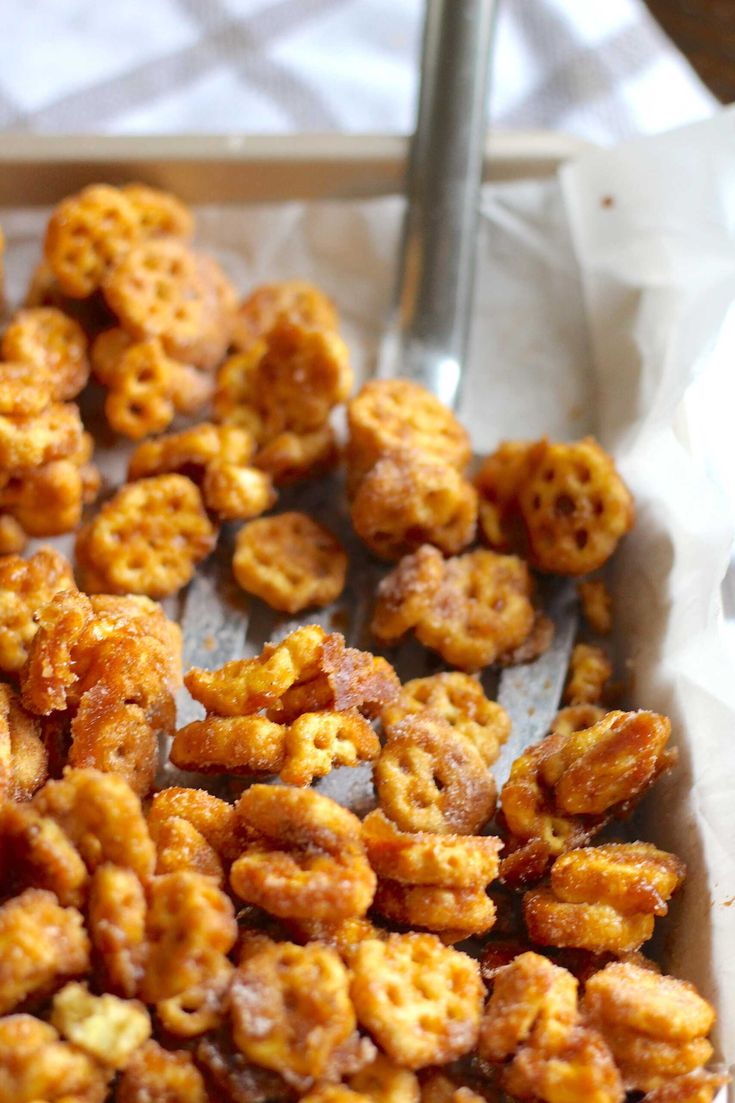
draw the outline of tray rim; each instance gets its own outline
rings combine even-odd
[[[0,206],[32,206],[53,204],[69,193],[101,179],[115,184],[137,178],[174,191],[190,203],[274,202],[318,198],[361,198],[401,192],[409,138],[387,134],[198,135],[194,134],[126,136],[5,133],[0,136]],[[555,131],[497,131],[486,137],[484,180],[512,180],[552,176],[562,163],[594,147],[588,141]]]

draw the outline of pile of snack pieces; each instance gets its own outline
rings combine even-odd
[[[175,693],[182,680],[180,630],[153,600],[182,587],[215,543],[221,521],[242,521],[232,570],[243,589],[288,613],[334,601],[344,586],[348,558],[336,537],[307,515],[293,511],[253,520],[276,502],[275,486],[318,475],[336,464],[339,452],[328,416],[350,393],[351,375],[334,308],[318,290],[300,282],[260,288],[241,304],[218,265],[191,249],[192,216],[174,197],[136,185],[88,188],[54,210],[28,302],[5,330],[0,368],[0,535],[5,553],[20,552],[26,537],[74,530],[99,485],[75,398],[88,380],[87,343],[111,428],[139,441],[126,483],[77,534],[80,591],[69,563],[54,548],[0,558],[0,722],[0,1103],[191,1103],[307,1100],[311,1103],[476,1103],[508,1097],[557,1103],[618,1103],[629,1091],[651,1103],[708,1103],[728,1077],[707,1070],[714,1010],[691,984],[665,975],[639,951],[686,875],[682,861],[646,842],[591,842],[611,822],[623,819],[675,759],[667,718],[651,712],[610,711],[612,666],[598,641],[611,627],[610,599],[601,578],[580,578],[579,593],[593,639],[575,646],[562,707],[548,736],[517,758],[499,794],[491,769],[510,733],[510,719],[472,674],[490,664],[526,661],[548,646],[551,627],[534,603],[532,569],[584,577],[602,567],[634,520],[631,498],[608,455],[595,443],[506,442],[469,479],[470,442],[453,415],[414,383],[370,382],[347,404],[349,439],[343,454],[354,529],[373,554],[398,562],[379,586],[372,630],[379,643],[392,644],[409,631],[454,669],[401,684],[391,664],[313,623],[220,670],[192,669],[182,679],[207,716],[176,731]],[[377,806],[362,819],[309,786],[335,768],[372,762]],[[160,741],[168,736],[173,766],[216,778],[223,792],[239,777],[254,781],[233,804],[198,786],[156,789]],[[144,441],[212,398],[215,421]]]

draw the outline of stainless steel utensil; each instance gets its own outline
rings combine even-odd
[[[465,361],[471,314],[488,81],[495,0],[427,0],[418,117],[408,165],[407,202],[394,313],[380,353],[377,372],[380,376],[405,375],[425,385],[447,404],[456,409]],[[258,653],[265,643],[315,619],[286,620],[256,602],[249,608],[231,579],[232,533],[226,531],[215,556],[205,563],[188,588],[183,615],[185,666],[216,667],[235,658]],[[575,628],[575,614],[568,584],[549,585],[547,607],[556,627],[554,646],[536,662],[504,671],[496,692],[515,724],[513,735],[499,772],[501,781],[519,749],[544,735],[558,705]],[[368,626],[376,585],[384,569],[371,562],[351,530],[340,484],[332,477],[298,491],[295,500],[302,509],[326,521],[346,543],[352,567],[345,593],[331,615],[354,646],[370,646]],[[365,805],[372,797],[370,769],[335,770],[318,785],[352,807]],[[416,646],[408,645],[399,651],[396,665],[403,678],[429,672],[426,655]],[[182,693],[179,711],[180,724],[202,715],[200,706]],[[287,510],[291,493],[285,493],[280,504]]]

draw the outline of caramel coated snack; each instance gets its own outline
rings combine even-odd
[[[102,1103],[106,1095],[110,1071],[101,1067],[82,1050],[61,1039],[53,1026],[29,1014],[21,1013],[0,1018],[0,1100],[4,1103],[33,1103],[38,1100],[48,1103]]]
[[[64,402],[77,396],[88,380],[90,367],[87,355],[87,338],[79,323],[55,307],[25,308],[14,315],[0,342],[0,355],[3,360],[30,364],[49,379],[52,399]]]
[[[62,458],[0,477],[0,511],[7,511],[6,516],[12,516],[28,536],[39,537],[53,536],[73,531],[81,521],[83,506],[95,499],[101,482],[99,473],[91,461],[93,443],[90,434],[83,433],[74,452]]]
[[[475,747],[438,718],[425,714],[412,717],[395,726],[374,767],[374,782],[381,809],[404,831],[427,831],[439,834],[473,834],[489,821],[495,808],[496,786],[493,778]]]
[[[188,1051],[165,1049],[152,1039],[137,1050],[121,1077],[116,1088],[116,1103],[149,1103],[153,1101],[183,1103],[208,1103],[210,1098],[202,1076]]]
[[[175,592],[191,580],[196,564],[213,549],[216,533],[205,512],[200,493],[194,484],[184,476],[173,474],[144,479],[123,487],[103,505],[97,516],[79,531],[76,548],[77,558],[83,570],[87,590],[92,592],[137,593],[159,598]]]
[[[303,513],[289,512],[251,522],[242,528],[237,538],[233,567],[236,580],[245,591],[259,597],[275,609],[293,614],[309,607],[328,605],[337,598],[344,588],[347,568],[347,556],[340,543],[330,531]]]
[[[594,975],[586,984],[583,1008],[588,1019],[605,1038],[621,1071],[627,1090],[651,1091],[698,1069],[708,1061],[713,1049],[706,1037],[715,1021],[715,1011],[690,983],[667,976],[661,976],[630,964],[613,963]]]
[[[351,995],[359,1023],[372,1035],[389,1058],[410,1069],[446,1064],[470,1051],[476,1043],[482,1010],[483,992],[477,963],[464,954],[444,946],[435,935],[411,933],[403,935],[392,934],[385,940],[367,939],[359,945],[352,959],[353,977]]]
[[[243,300],[238,308],[233,328],[232,345],[238,351],[247,351],[252,344],[269,333],[281,315],[306,327],[318,329],[335,330],[339,327],[336,308],[329,298],[317,287],[305,281],[290,280],[277,283],[261,285]]]
[[[424,387],[406,379],[386,379],[367,382],[348,405],[348,423],[349,433],[348,462],[355,483],[385,454],[406,450],[463,472],[471,456],[471,447],[468,435],[449,409]]]
[[[0,800],[5,799],[22,801],[28,800],[46,779],[49,756],[43,741],[41,725],[38,719],[24,709],[17,695],[9,685],[0,684]]]
[[[27,658],[29,647],[39,626],[33,616],[54,594],[62,590],[76,588],[71,565],[58,551],[50,547],[43,547],[26,560],[14,555],[0,559],[0,669],[7,673],[19,670]]]
[[[556,732],[529,749],[513,763],[510,776],[500,793],[500,803],[508,834],[509,853],[501,865],[504,878],[515,883],[539,880],[550,858],[587,842],[614,815],[625,815],[662,772],[676,761],[674,752],[665,750],[671,728],[668,718],[649,712],[610,712],[589,728],[567,734]]]
[[[129,463],[128,476],[130,480],[176,472],[186,475],[200,488],[206,508],[221,520],[247,520],[272,507],[276,497],[268,475],[250,465],[255,447],[252,436],[245,430],[235,426],[221,426],[205,422],[191,428],[141,443],[136,449]]]
[[[2,407],[0,411],[0,469],[8,473],[23,472],[77,453],[82,445],[83,431],[78,409],[74,404],[52,402],[49,389],[42,380],[37,384],[33,413],[16,412],[28,402],[28,383],[18,378],[16,372],[9,378],[11,365],[0,364]],[[32,370],[23,365],[24,373]]]
[[[666,914],[668,900],[684,880],[685,867],[676,857],[645,843],[605,845],[570,851],[557,859],[551,870],[551,889],[535,889],[524,896],[524,914],[530,937],[538,944],[581,948],[597,953],[611,952],[621,954],[638,949],[653,934],[654,916]]]
[[[438,651],[447,663],[464,670],[473,671],[511,656],[530,637],[536,617],[531,603],[532,581],[526,564],[514,556],[501,556],[483,549],[445,560],[437,549],[424,544],[417,552],[403,558],[395,569],[380,584],[371,628],[374,635],[383,643],[394,643],[411,627],[423,645]]]
[[[487,766],[491,766],[498,756],[500,748],[506,741],[510,733],[510,718],[501,706],[487,698],[479,681],[472,676],[458,672],[448,672],[408,681],[402,687],[398,696],[384,707],[381,713],[381,721],[386,735],[390,736],[394,726],[410,715],[420,714],[427,710],[442,717],[457,733],[470,740],[480,753]]]
[[[218,420],[242,425],[251,431],[260,445],[265,445],[286,431],[304,435],[324,426],[333,407],[347,399],[352,383],[348,349],[337,333],[328,329],[311,328],[281,314],[267,334],[243,352],[229,358],[218,371],[214,405],[215,414]]]
[[[330,424],[326,423],[318,428],[302,433],[287,431],[282,432],[260,448],[255,459],[256,465],[270,475],[275,486],[288,485],[324,473],[337,464],[338,454],[336,436]]]
[[[576,644],[572,652],[568,679],[564,693],[564,700],[571,705],[595,704],[603,699],[605,687],[612,674],[612,664],[604,651],[597,647],[585,644]]]
[[[369,866],[362,841],[360,820],[330,799],[310,790],[254,785],[242,795],[235,810],[248,840],[241,855],[232,865],[231,886],[240,898],[280,917],[335,920],[364,914],[370,905],[375,889],[375,876]]]
[[[396,559],[415,550],[423,544],[435,545],[446,555],[456,554],[472,542],[475,532],[477,513],[477,491],[455,468],[417,452],[404,451],[385,456],[377,461],[360,482],[351,505],[351,516],[355,530],[372,552],[384,559]]]
[[[289,943],[266,943],[247,957],[237,970],[231,992],[233,1035],[236,1046],[251,1062],[279,1072],[293,1087],[303,1090],[315,1081],[340,1078],[340,1068],[332,1069],[340,1047],[355,1032],[356,1020],[349,993],[350,977],[338,953],[315,942],[302,947]]]

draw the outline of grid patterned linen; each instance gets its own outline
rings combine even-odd
[[[137,133],[176,132],[409,131],[412,125],[422,0],[111,0],[4,0],[0,5],[0,130]],[[566,130],[600,143],[637,133],[656,131],[710,114],[716,102],[638,0],[501,0],[492,96],[492,123],[503,128],[545,127]]]

